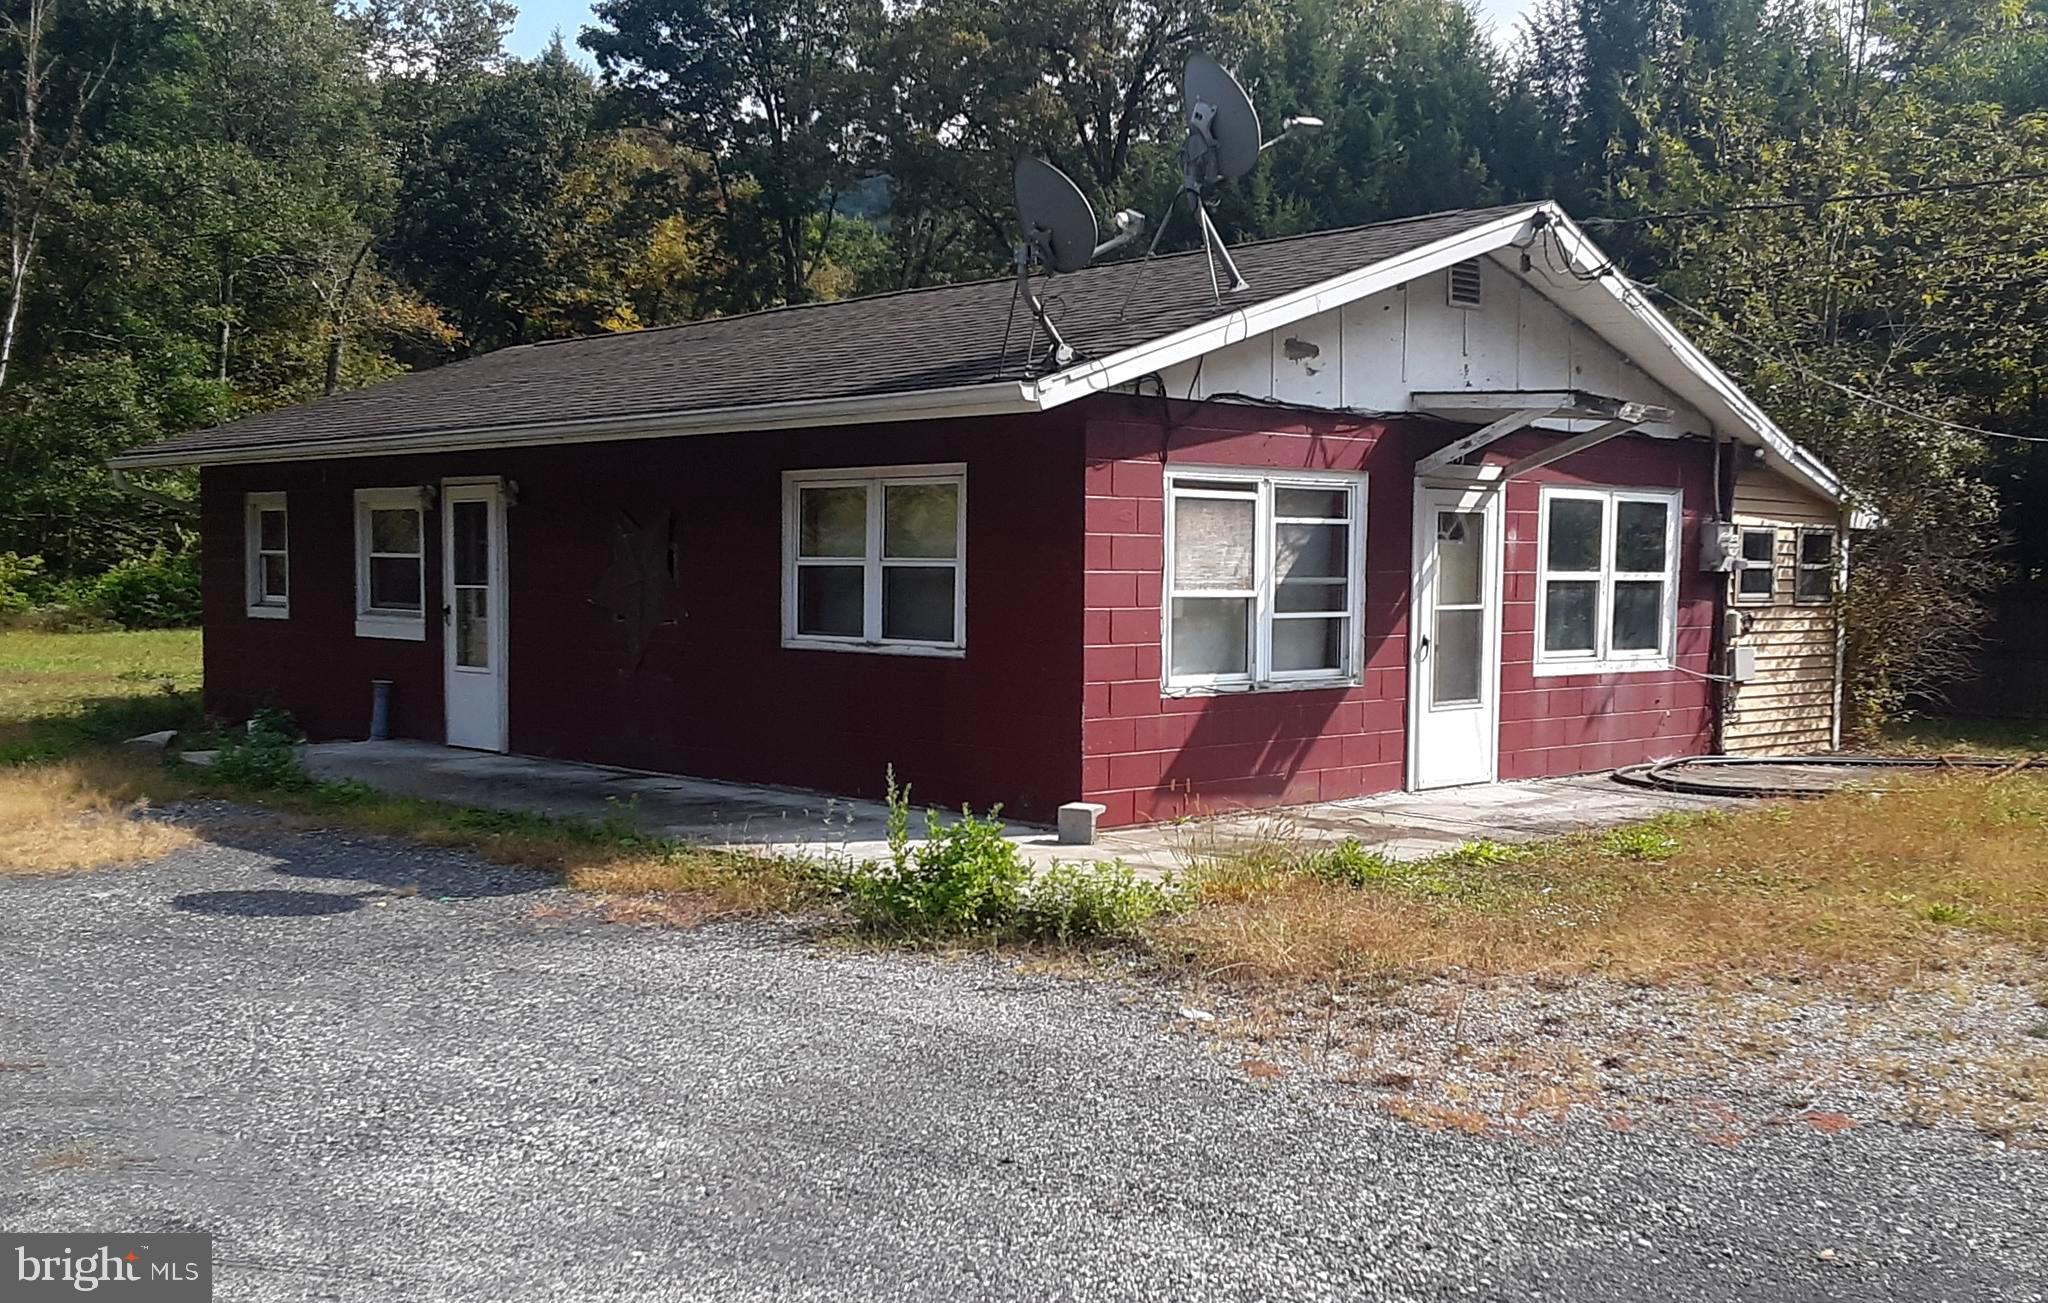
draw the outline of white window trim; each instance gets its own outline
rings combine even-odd
[[[1537,567],[1532,676],[1539,677],[1667,671],[1674,666],[1680,546],[1683,519],[1682,492],[1674,490],[1547,485],[1542,488],[1536,544]],[[1548,540],[1552,503],[1570,499],[1604,502],[1599,571],[1551,571],[1548,559]],[[1613,569],[1619,504],[1632,501],[1657,502],[1668,506],[1664,573],[1623,572]],[[1551,580],[1595,580],[1598,585],[1595,612],[1594,648],[1592,653],[1547,651],[1545,645],[1548,587]],[[1616,651],[1611,648],[1613,588],[1618,581],[1663,580],[1665,596],[1657,650]]]
[[[290,520],[286,492],[254,492],[245,494],[245,606],[247,615],[254,618],[289,619],[289,597],[291,586],[290,537]],[[267,511],[284,512],[286,517],[286,545],[282,552],[286,568],[286,592],[283,598],[268,598],[262,591],[262,558],[268,550],[261,548],[261,515]]]
[[[1167,697],[1211,696],[1233,693],[1312,690],[1358,686],[1363,681],[1364,543],[1368,505],[1368,476],[1364,473],[1313,470],[1269,471],[1172,463],[1166,468],[1161,589],[1161,693]],[[1287,487],[1348,489],[1350,501],[1346,586],[1351,598],[1345,612],[1351,624],[1339,670],[1270,671],[1274,619],[1289,618],[1274,611],[1276,581],[1273,576],[1274,490]],[[1179,481],[1238,482],[1255,489],[1254,584],[1250,590],[1192,589],[1177,592],[1174,586],[1174,504],[1177,497],[1211,497],[1242,501],[1243,493],[1177,488]],[[1248,673],[1240,675],[1172,675],[1172,604],[1175,596],[1242,597],[1251,599],[1254,624]],[[1333,613],[1300,613],[1304,619]]]
[[[355,632],[358,637],[424,641],[426,636],[426,609],[429,599],[426,570],[428,543],[427,494],[419,487],[356,489],[354,496],[355,567]],[[370,514],[371,509],[413,509],[420,515],[418,568],[420,575],[421,610],[414,612],[372,609],[369,604]]]
[[[1795,604],[1816,607],[1833,605],[1840,587],[1839,562],[1841,543],[1838,530],[1831,526],[1802,526],[1797,531],[1793,561],[1793,600]],[[1800,593],[1800,579],[1806,572],[1815,570],[1826,571],[1829,577],[1829,589],[1826,597],[1806,597]],[[1816,564],[1805,562],[1804,540],[1811,535],[1826,535],[1831,539],[1828,562]]]
[[[1739,525],[1737,563],[1733,581],[1733,602],[1738,605],[1755,606],[1772,605],[1776,602],[1779,564],[1777,551],[1778,531],[1775,526],[1767,525]],[[1768,534],[1771,539],[1771,556],[1767,562],[1753,562],[1746,559],[1743,543],[1747,536],[1756,533]],[[1768,570],[1771,576],[1770,592],[1762,595],[1744,594],[1740,577],[1747,571]]]
[[[966,655],[966,538],[967,486],[964,462],[796,470],[783,472],[782,646],[788,649],[842,651],[961,659]],[[955,576],[953,641],[945,643],[881,637],[884,498],[889,485],[949,483],[957,488],[955,557],[929,559],[932,566],[951,565]],[[867,537],[864,555],[864,636],[846,637],[797,633],[797,589],[800,531],[799,492],[805,487],[864,487],[867,491]],[[853,557],[823,563],[849,565]],[[918,564],[910,561],[892,561],[891,565]]]

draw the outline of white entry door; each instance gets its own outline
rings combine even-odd
[[[443,594],[446,742],[452,746],[502,752],[508,747],[506,648],[505,502],[499,481],[445,481],[441,494],[444,570]]]
[[[1410,787],[1420,789],[1487,782],[1496,778],[1500,606],[1500,491],[1497,486],[1448,488],[1416,486],[1410,692]]]

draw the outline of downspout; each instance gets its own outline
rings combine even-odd
[[[197,504],[195,500],[177,498],[143,487],[133,482],[125,471],[117,467],[110,466],[109,471],[112,484],[116,491],[162,507],[185,519],[197,518]]]
[[[1729,614],[1729,580],[1726,573],[1718,573],[1715,591],[1711,667],[1714,674],[1711,749],[1714,755],[1725,755],[1725,726],[1732,707],[1736,686],[1732,679],[1732,644],[1728,634]],[[1724,484],[1723,432],[1715,430],[1712,440],[1712,480],[1714,496],[1712,528],[1732,521],[1732,472]],[[1726,460],[1728,471],[1733,472],[1733,456]]]

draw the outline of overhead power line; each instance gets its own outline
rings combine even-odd
[[[1582,220],[1580,225],[1628,226],[1667,221],[1722,217],[1745,212],[1781,211],[1847,203],[1876,202],[1932,195],[1964,193],[2033,181],[2048,180],[2048,172],[2035,171],[1967,182],[1937,183],[1879,191],[1847,192],[1812,198],[1746,202],[1715,207],[1618,217],[1590,217]]]
[[[1767,346],[1731,330],[1718,319],[1682,300],[1664,288],[1647,282],[1628,281],[1638,288],[1656,294],[1684,312],[1714,327],[1729,338],[1746,347],[1765,361],[1775,363],[1856,400],[1871,404],[1902,416],[1954,432],[1987,438],[2034,444],[2048,444],[2048,437],[1998,431],[1948,420],[1919,411],[1877,394],[1842,383],[1799,362],[1775,353]]]

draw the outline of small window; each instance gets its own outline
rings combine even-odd
[[[1835,553],[1835,531],[1827,528],[1802,528],[1799,532],[1795,600],[1802,603],[1827,603],[1833,600],[1837,564]]]
[[[1359,658],[1360,553],[1364,508],[1364,478],[1355,476],[1252,476],[1208,471],[1169,478],[1164,678],[1167,689],[1239,688],[1340,683],[1354,680]]]
[[[1448,271],[1448,302],[1451,307],[1473,309],[1482,306],[1483,281],[1480,263],[1477,259],[1470,259],[1452,265]]]
[[[1767,604],[1774,600],[1776,588],[1776,530],[1772,528],[1746,528],[1740,531],[1741,557],[1736,579],[1736,600],[1741,603]]]
[[[356,632],[358,636],[424,640],[425,556],[424,494],[416,488],[358,490],[356,494],[357,606]]]
[[[940,466],[798,472],[785,475],[785,645],[938,654],[964,652],[964,468]]]
[[[285,493],[280,492],[246,494],[245,507],[247,614],[259,618],[287,618],[289,613],[289,535]]]
[[[1681,508],[1679,495],[1667,492],[1556,488],[1543,491],[1539,554],[1537,670],[1550,673],[1582,673],[1651,668],[1667,665],[1675,638],[1678,538]]]

